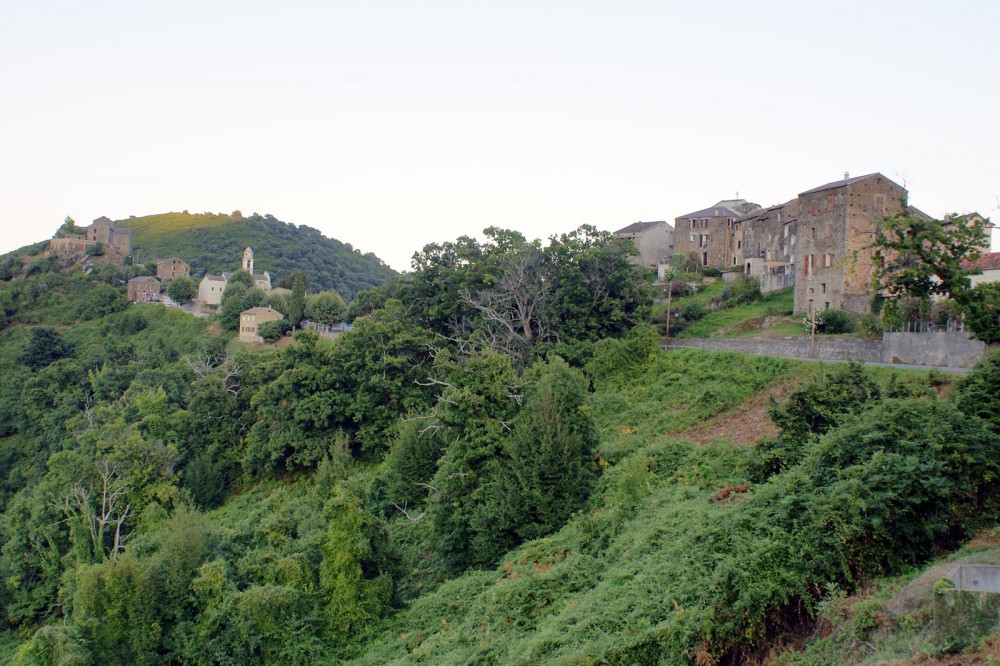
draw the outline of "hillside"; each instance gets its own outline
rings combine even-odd
[[[248,246],[254,249],[255,267],[258,272],[269,271],[275,283],[295,270],[304,270],[309,277],[311,291],[334,289],[349,301],[357,292],[381,286],[396,273],[372,253],[362,254],[347,244],[324,236],[316,229],[283,222],[270,215],[244,217],[239,214],[191,214],[182,212],[128,218],[114,223],[133,229],[133,244],[143,250],[145,254],[161,257],[179,256],[190,263],[193,276],[199,277],[205,273],[219,273],[239,268],[243,250]]]
[[[303,330],[288,345],[247,348],[203,320],[154,305],[126,304],[117,271],[61,270],[51,258],[37,259],[27,277],[0,282],[0,660],[12,664],[527,664],[752,664],[782,653],[787,663],[837,663],[883,653],[899,659],[975,650],[994,627],[958,642],[926,626],[928,601],[920,595],[912,613],[894,600],[924,567],[990,536],[998,523],[1000,356],[958,381],[940,373],[811,363],[697,350],[659,351],[640,278],[614,239],[583,229],[542,247],[499,229],[486,241],[430,248],[410,279],[364,297],[370,313],[334,341]],[[510,351],[488,346],[500,333],[474,302],[455,301],[452,293],[495,294],[482,286],[529,264],[548,268],[534,337],[502,340]],[[611,293],[593,317],[595,294]],[[490,316],[510,303],[490,301]]]

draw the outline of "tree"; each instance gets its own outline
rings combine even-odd
[[[989,344],[1000,341],[1000,283],[983,283],[966,292],[962,306],[965,316],[965,322],[973,332],[976,338]]]
[[[304,316],[306,303],[306,291],[308,287],[308,279],[306,275],[303,271],[295,271],[292,276],[292,293],[289,302],[289,311],[288,315],[290,323],[293,328],[298,326]]]
[[[336,291],[328,290],[307,298],[305,310],[305,318],[313,322],[330,326],[344,321],[347,311],[347,306],[345,302]]]
[[[983,247],[988,247],[987,231],[989,220],[976,216],[957,219],[946,224],[942,221],[913,215],[906,212],[884,219],[871,247],[875,271],[876,285],[888,303],[888,315],[898,316],[898,306],[903,299],[915,299],[921,306],[921,310],[927,312],[932,296],[945,296],[963,304],[970,289],[969,276],[977,272],[966,264],[981,257]]]
[[[70,350],[60,334],[56,330],[46,327],[33,328],[28,343],[18,357],[18,362],[34,371],[40,370],[59,359],[69,354]]]
[[[167,295],[173,300],[179,304],[183,305],[191,301],[197,293],[197,287],[194,281],[189,276],[182,275],[172,279],[167,287]]]

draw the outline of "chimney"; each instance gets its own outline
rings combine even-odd
[[[849,172],[845,171],[844,174],[844,180],[850,179],[849,178]]]

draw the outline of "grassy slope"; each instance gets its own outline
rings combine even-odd
[[[470,572],[419,598],[386,623],[385,633],[367,645],[358,664],[681,663],[698,658],[690,646],[698,644],[725,578],[752,564],[745,558],[764,558],[753,563],[759,570],[769,559],[767,525],[749,511],[739,519],[751,526],[734,532],[725,527],[740,499],[718,502],[713,498],[718,490],[747,482],[741,476],[748,449],[721,442],[702,448],[683,441],[683,431],[718,413],[734,409],[758,391],[776,383],[820,372],[818,365],[766,358],[688,350],[657,355],[642,371],[598,386],[590,406],[602,430],[601,458],[607,465],[588,511],[579,513],[558,533],[527,544],[509,554],[497,569]],[[897,373],[883,368],[875,374],[883,381],[893,373],[911,381],[925,382],[927,373]]]
[[[192,275],[198,278],[206,272],[217,273],[239,269],[244,247],[254,248],[255,271],[269,271],[275,280],[286,276],[294,270],[303,270],[310,276],[311,290],[334,289],[349,300],[359,291],[382,285],[396,273],[373,254],[362,254],[347,244],[325,237],[317,230],[282,222],[270,216],[239,218],[224,214],[191,214],[174,212],[119,220],[117,224],[133,229],[133,242],[148,255],[162,257],[178,256],[191,263]]]

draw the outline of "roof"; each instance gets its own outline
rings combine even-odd
[[[714,206],[709,208],[704,209],[683,215],[680,216],[676,219],[685,219],[695,217],[729,217],[738,218],[742,215],[734,209],[723,206]]]
[[[664,221],[657,221],[643,222],[639,221],[614,232],[614,234],[631,233],[637,233],[661,224],[668,224]]]
[[[169,262],[177,262],[186,263],[186,262],[178,257],[170,257],[172,258],[162,259],[158,261],[158,264],[161,264]]]
[[[277,315],[281,318],[284,318],[284,315],[279,312],[268,306],[262,307],[258,306],[246,310],[241,313],[241,315],[245,315],[272,314]]]
[[[203,278],[203,280],[213,281],[220,282],[226,282],[227,280],[224,275],[216,275],[206,274]]]
[[[976,262],[969,262],[965,265],[970,268],[977,268],[984,271],[987,270],[1000,270],[1000,252],[993,252],[991,253],[984,253]]]
[[[874,177],[881,177],[894,184],[895,183],[878,172],[861,176],[839,180],[799,193],[799,196],[816,193],[827,190],[839,188]]]
[[[130,279],[128,283],[135,283],[153,281],[159,284],[159,280],[155,277],[151,276],[137,276],[137,277]]]

